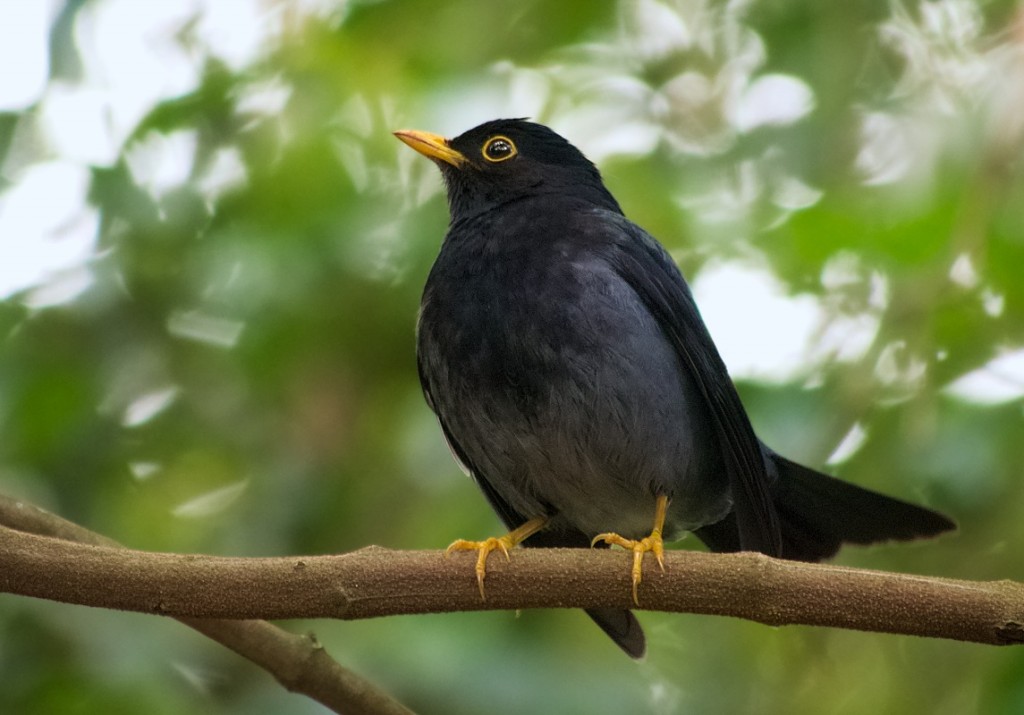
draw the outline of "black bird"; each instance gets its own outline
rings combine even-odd
[[[515,546],[584,547],[595,542],[620,545],[634,551],[633,592],[636,601],[643,554],[650,550],[661,563],[662,541],[692,530],[712,551],[755,551],[781,558],[816,561],[833,556],[844,542],[860,544],[932,536],[956,527],[942,514],[848,484],[785,459],[759,441],[684,279],[662,245],[625,216],[594,165],[566,140],[544,125],[512,119],[487,122],[451,140],[421,131],[398,131],[395,136],[439,165],[447,190],[451,224],[423,292],[417,335],[418,368],[423,389],[455,457],[474,479],[511,533],[480,542],[456,541],[449,549],[478,550],[477,575],[482,597],[487,554]],[[631,612],[609,608],[586,611],[627,654],[639,658],[645,651],[644,634]]]

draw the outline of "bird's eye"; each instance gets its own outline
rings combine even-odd
[[[501,162],[509,159],[513,157],[517,154],[517,150],[513,142],[505,136],[496,136],[489,139],[484,145],[482,153],[486,160],[493,163]]]

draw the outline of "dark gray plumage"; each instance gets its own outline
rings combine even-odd
[[[938,513],[855,487],[784,460],[759,442],[683,278],[666,252],[652,237],[624,217],[593,164],[551,129],[521,120],[499,120],[481,125],[450,141],[420,132],[399,132],[399,137],[437,162],[447,184],[451,225],[424,291],[418,328],[417,355],[422,386],[455,455],[474,478],[510,530],[539,515],[549,518],[543,530],[524,541],[527,546],[586,546],[597,533],[612,531],[634,540],[650,534],[656,496],[667,496],[666,540],[692,530],[714,550],[754,550],[785,558],[815,560],[832,556],[843,541],[861,543],[928,536],[953,528],[953,522]],[[644,650],[643,634],[631,613],[610,609],[587,612],[629,653],[637,658]]]

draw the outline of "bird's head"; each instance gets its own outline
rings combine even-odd
[[[479,214],[509,202],[533,196],[560,195],[579,198],[618,212],[620,207],[604,186],[597,168],[576,148],[548,127],[521,119],[502,119],[486,122],[452,139],[422,131],[406,130],[394,132],[399,139],[437,164],[445,180],[452,222]]]

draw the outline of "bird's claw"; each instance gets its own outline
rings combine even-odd
[[[633,564],[631,572],[632,582],[632,594],[634,603],[639,607],[638,588],[642,580],[642,566],[644,554],[649,552],[654,555],[661,571],[665,571],[663,540],[660,531],[656,531],[648,536],[638,540],[628,539],[616,533],[605,533],[599,534],[591,541],[591,548],[599,542],[619,546],[633,552]]]
[[[487,558],[494,550],[500,550],[504,555],[507,561],[511,561],[509,550],[542,528],[549,521],[547,516],[536,516],[503,536],[497,537],[490,537],[482,541],[476,541],[460,539],[455,541],[447,547],[445,554],[447,558],[453,551],[476,551],[478,555],[475,567],[478,586],[482,600],[486,600],[484,585]]]
[[[487,557],[494,551],[498,550],[502,552],[508,562],[510,559],[509,548],[516,545],[508,535],[500,537],[490,537],[481,541],[474,541],[459,539],[450,544],[445,551],[445,555],[449,556],[453,551],[474,551],[478,553],[475,569],[481,600],[486,600],[484,585]]]

